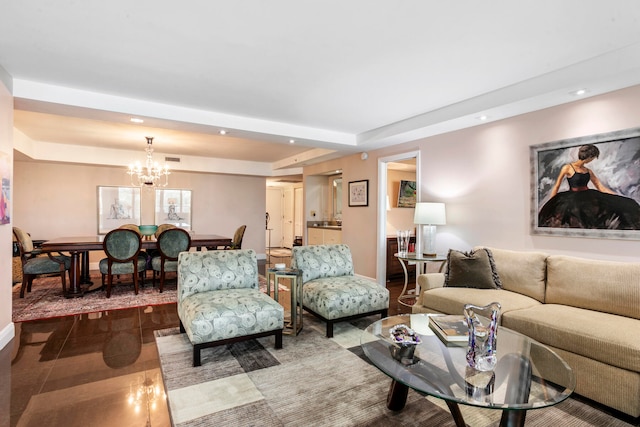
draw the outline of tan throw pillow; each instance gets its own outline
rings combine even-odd
[[[473,251],[465,252],[454,250],[449,250],[447,257],[447,266],[445,274],[445,287],[462,287],[484,289],[501,289],[502,285],[490,250],[484,248]]]

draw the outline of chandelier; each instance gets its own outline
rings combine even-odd
[[[158,163],[153,161],[153,149],[152,147],[153,137],[146,137],[147,143],[147,147],[145,148],[146,158],[144,165],[139,162],[129,165],[129,169],[127,173],[131,176],[131,186],[148,187],[164,187],[168,185],[168,176],[170,173],[167,165],[161,167]]]

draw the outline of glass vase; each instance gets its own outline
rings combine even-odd
[[[411,235],[411,230],[398,230],[397,233],[398,255],[403,256],[407,256],[408,252]]]
[[[469,367],[479,371],[493,371],[497,362],[496,350],[497,346],[497,331],[499,320],[501,306],[498,302],[494,302],[486,306],[479,306],[468,304],[464,306],[464,313],[467,323],[469,331],[469,337],[467,353],[467,360]]]

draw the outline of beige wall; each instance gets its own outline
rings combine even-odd
[[[14,328],[12,320],[12,228],[10,224],[0,225],[0,350],[14,337]],[[0,65],[0,153],[6,161],[0,161],[0,177],[11,176],[13,156],[13,98],[11,92],[11,79]],[[13,201],[13,188],[10,194],[9,212]],[[13,222],[13,214],[11,217]]]
[[[127,185],[128,177],[123,168],[16,161],[14,167],[14,224],[29,232],[34,239],[47,239],[63,236],[78,236],[95,235],[97,231],[97,186],[110,185]],[[216,234],[232,237],[237,227],[245,223],[247,227],[243,242],[243,248],[252,248],[259,254],[264,254],[265,248],[264,213],[266,202],[266,178],[228,175],[172,172],[170,179],[170,188],[192,189],[192,229],[199,234]],[[154,224],[153,193],[142,192],[142,223]],[[91,263],[96,262],[102,255],[98,253],[91,253]]]
[[[450,248],[466,250],[481,244],[517,250],[537,250],[596,259],[640,262],[640,241],[530,235],[530,170],[529,149],[531,145],[618,130],[640,126],[640,85],[631,88],[467,129],[370,152],[367,160],[361,160],[359,154],[304,168],[305,176],[333,169],[342,169],[345,188],[343,218],[343,242],[351,246],[356,273],[372,277],[376,277],[377,221],[377,158],[419,150],[421,169],[421,201],[441,201],[446,203],[448,225],[438,226],[438,252],[445,252]],[[369,207],[348,207],[346,187],[349,181],[369,179]]]

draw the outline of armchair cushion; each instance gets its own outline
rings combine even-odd
[[[302,270],[303,283],[316,279],[321,278],[343,276],[354,276],[354,270],[352,256],[349,247],[344,244],[339,244],[335,245],[315,245],[294,247],[292,251],[292,267],[297,268]]]
[[[258,289],[258,275],[256,253],[252,250],[239,250],[235,251],[207,251],[206,255],[196,252],[184,252],[179,255],[179,264],[178,301],[183,300],[190,295],[201,292],[228,289],[238,289],[243,288]]]
[[[243,289],[230,289],[211,291],[193,294],[182,302],[180,306],[179,315],[180,319],[190,319],[189,322],[183,322],[184,328],[190,340],[194,344],[205,343],[265,332],[284,328],[284,311],[280,304],[259,290],[245,288]]]
[[[351,275],[318,279],[303,285],[303,306],[329,320],[336,319],[388,309],[389,303],[389,291],[369,279]]]

